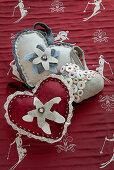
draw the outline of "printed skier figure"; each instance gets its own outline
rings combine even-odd
[[[95,5],[94,11],[93,11],[92,15],[88,17],[83,19],[83,21],[86,21],[96,15],[100,13],[100,11],[101,13],[100,8],[102,4],[102,7],[105,11],[105,8],[102,3],[102,0],[94,0],[94,2],[88,2],[86,7],[84,11],[82,12],[86,12],[88,5]]]
[[[113,149],[113,154],[110,160],[104,163],[102,163],[100,168],[104,168],[112,162],[114,161],[114,147]],[[103,152],[103,151],[106,141],[108,141],[113,142],[114,140],[114,134],[112,139],[110,139],[106,137],[105,136],[105,141],[104,142],[101,150],[100,153],[101,155]]]
[[[69,31],[61,31],[57,34],[58,33],[53,33],[57,35],[58,36],[54,37],[54,42],[57,43],[62,43],[66,40],[69,40],[71,38],[68,38],[68,35]],[[75,45],[76,43],[72,44],[70,45]]]
[[[19,158],[18,162],[12,167],[8,170],[14,170],[18,165],[25,157],[27,154],[27,150],[24,148],[22,147],[29,146],[31,145],[22,145],[22,141],[21,137],[22,135],[18,133],[17,134],[18,136],[16,138],[10,145],[9,151],[8,154],[7,161],[9,159],[10,151],[13,144],[16,143],[17,147],[17,150]]]
[[[18,6],[21,14],[21,17],[16,21],[14,22],[17,23],[18,22],[26,16],[28,12],[29,11],[25,10],[31,7],[26,7],[25,9],[24,5],[23,0],[19,0],[19,2],[14,8],[13,15],[11,16],[14,16],[15,10]]]
[[[58,42],[61,43],[65,40],[67,39],[68,41],[69,39],[67,36],[69,32],[70,31],[61,31],[56,35],[58,36],[54,37],[54,40],[57,44]]]
[[[100,55],[99,60],[99,65],[92,65],[95,66],[100,66],[96,68],[96,71],[100,72],[98,73],[101,74],[101,75],[106,81],[111,82],[108,78],[104,77],[103,73],[104,69],[104,65],[105,63],[108,64],[112,74],[113,74],[112,67],[111,69],[110,63],[105,60],[103,55]]]

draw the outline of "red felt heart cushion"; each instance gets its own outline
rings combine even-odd
[[[72,115],[72,105],[73,98],[72,91],[68,91],[70,90],[66,82],[63,81],[66,81],[62,79],[62,76],[57,76],[53,75],[55,76],[50,76],[42,81],[35,89],[33,93],[25,92],[17,92],[10,96],[9,97],[5,105],[6,113],[5,117],[6,117],[8,123],[16,130],[20,133],[27,136],[53,143],[54,142],[60,140],[66,131],[67,127],[70,123],[70,122]],[[36,96],[43,104],[44,104],[56,97],[60,97],[61,99],[60,103],[56,104],[53,104],[52,108],[51,109],[52,112],[55,111],[57,112],[65,118],[65,122],[63,123],[57,123],[53,121],[46,119],[46,122],[50,125],[51,133],[52,134],[47,134],[40,128],[38,126],[36,117],[34,117],[32,122],[27,122],[22,119],[23,116],[27,115],[27,112],[36,109],[33,103]]]

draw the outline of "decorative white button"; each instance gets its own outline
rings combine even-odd
[[[69,73],[69,78],[74,78],[76,75],[76,73],[72,71],[72,72]]]
[[[87,78],[85,78],[81,80],[84,81],[86,83],[87,82]]]
[[[74,78],[73,81],[74,84],[77,84],[79,80],[77,79],[79,78]]]
[[[41,108],[38,109],[38,112],[43,114],[45,110],[42,106]]]
[[[66,71],[69,72],[73,71],[73,67],[70,65],[71,66],[66,66]]]
[[[44,54],[41,58],[43,61],[47,61],[47,55]]]
[[[83,81],[79,81],[77,85],[78,88],[82,90],[83,89],[85,88],[85,82]]]
[[[74,95],[74,100],[77,104],[79,102],[80,98],[78,95]]]
[[[83,90],[78,90],[77,93],[78,96],[82,96],[83,94]]]
[[[63,65],[60,70],[61,73],[64,72],[64,71],[66,67]]]
[[[70,63],[66,63],[65,66],[69,66]]]
[[[86,76],[88,74],[88,70],[84,70],[83,72]]]
[[[71,78],[66,78],[68,84],[72,86],[73,82]]]
[[[77,70],[77,78],[79,79],[83,79],[85,77],[82,70]]]
[[[90,74],[88,74],[87,77],[88,80],[91,80],[92,78]]]
[[[77,70],[81,69],[80,68],[78,65],[74,65],[74,69]]]
[[[73,93],[73,94],[77,92],[78,89],[76,85],[74,84],[72,85]]]
[[[65,78],[67,78],[67,74],[65,73],[64,73],[61,75]]]

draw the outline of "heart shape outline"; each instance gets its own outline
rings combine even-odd
[[[71,119],[73,115],[73,108],[72,103],[74,99],[73,92],[73,91],[70,86],[69,86],[67,82],[63,77],[64,76],[54,75],[53,74],[47,77],[44,77],[36,86],[33,90],[32,92],[34,93],[32,93],[27,91],[22,92],[18,91],[17,91],[13,94],[9,95],[6,102],[4,105],[4,109],[6,110],[5,117],[8,124],[12,126],[12,128],[20,133],[20,134],[25,135],[30,138],[38,139],[42,141],[44,141],[50,143],[54,143],[60,141],[67,131],[67,127],[71,124]],[[58,137],[55,139],[49,138],[49,136],[47,137],[41,136],[37,136],[30,132],[28,132],[25,130],[21,128],[20,128],[14,123],[10,120],[9,112],[8,111],[9,105],[12,100],[13,99],[18,95],[28,95],[32,97],[33,97],[35,93],[36,93],[42,82],[43,82],[43,83],[49,79],[50,78],[57,80],[57,82],[61,83],[61,82],[65,85],[65,89],[67,89],[69,93],[69,99],[68,101],[69,111],[68,115],[64,124],[64,126],[61,137],[58,138]]]

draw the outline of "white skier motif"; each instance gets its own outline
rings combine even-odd
[[[65,40],[69,40],[68,35],[69,31],[60,31],[58,34],[54,33],[58,36],[54,37],[54,42],[57,43],[61,43]]]
[[[29,146],[31,145],[22,145],[22,141],[21,137],[22,135],[18,133],[17,132],[17,137],[15,139],[10,145],[9,152],[8,151],[7,161],[9,159],[10,151],[13,144],[16,143],[17,147],[17,150],[19,158],[18,162],[12,167],[8,170],[14,170],[18,165],[25,157],[27,154],[27,150],[24,148],[22,147]]]
[[[15,10],[18,6],[21,14],[21,17],[16,21],[14,22],[17,23],[27,15],[28,11],[26,9],[30,8],[31,7],[26,7],[25,9],[24,5],[23,0],[19,0],[19,2],[14,8],[13,15],[11,16],[14,16]]]
[[[99,42],[97,41],[102,42],[104,42],[102,41],[108,42],[108,38],[110,38],[106,36],[106,32],[102,31],[102,29],[98,29],[97,31],[96,29],[96,33],[95,31],[93,35],[95,36],[91,39],[94,39],[94,43]]]
[[[68,38],[68,35],[69,31],[61,31],[57,34],[58,33],[53,33],[57,36],[55,37],[54,38],[54,42],[57,43],[62,43],[66,40],[69,40],[71,38]],[[77,43],[71,44],[70,42],[71,45],[75,45]]]
[[[74,152],[75,150],[75,148],[73,148],[77,145],[73,144],[68,144],[73,141],[73,138],[67,135],[69,134],[66,134],[60,142],[63,142],[63,145],[57,145],[55,146],[59,148],[58,149],[57,152],[60,153],[62,152],[60,151],[68,152],[66,151],[70,151]]]
[[[112,111],[113,108],[114,110],[114,102],[113,104],[114,100],[114,96],[113,95],[111,96],[105,95],[107,96],[102,97],[104,96],[100,95],[100,98],[99,102],[102,102],[101,107],[104,109],[106,109],[106,111]]]
[[[106,162],[101,164],[100,168],[104,168],[112,162],[114,161],[114,147],[113,150],[113,154],[111,158],[111,159]],[[114,140],[114,134],[112,139],[107,138],[107,137],[106,135],[105,140],[103,144],[102,148],[100,152],[100,154],[103,154],[103,151],[106,141],[113,142]]]
[[[100,13],[101,11],[100,12],[101,6],[102,4],[102,7],[105,11],[105,8],[102,3],[102,0],[94,0],[94,2],[88,2],[86,7],[84,11],[82,12],[86,12],[86,11],[88,7],[88,5],[95,5],[93,13],[92,12],[91,16],[88,17],[83,19],[83,21],[87,21],[88,20],[94,16]]]
[[[61,2],[58,1],[60,0],[53,0],[55,1],[51,4],[52,8],[50,8],[52,13],[55,12],[59,12],[60,11],[64,12],[64,8],[66,7],[62,7],[63,3]]]
[[[100,75],[101,73],[101,75],[106,81],[111,82],[108,78],[104,77],[103,73],[104,69],[104,65],[105,63],[108,64],[112,74],[113,74],[112,67],[111,69],[110,63],[105,60],[103,55],[100,55],[99,60],[99,65],[92,65],[94,66],[98,66],[96,69],[96,71],[98,71]]]

